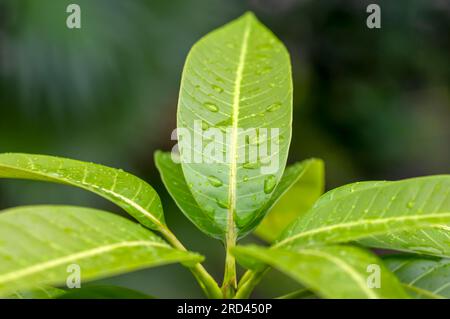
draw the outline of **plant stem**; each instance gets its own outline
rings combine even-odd
[[[257,271],[248,270],[242,277],[242,278],[239,284],[238,289],[234,297],[236,299],[248,299],[256,286],[259,283],[263,276],[271,268],[267,268]]]
[[[233,231],[231,231],[227,234],[226,245],[226,255],[225,264],[224,277],[222,287],[222,291],[224,298],[233,298],[235,294],[237,287],[236,263],[233,255],[230,250],[235,246],[236,242],[236,237]]]
[[[213,278],[200,263],[197,263],[193,266],[188,266],[188,267],[198,282],[207,297],[214,299],[219,299],[223,298],[222,292],[217,283]],[[160,232],[163,236],[173,247],[183,251],[188,251],[184,246],[172,232],[166,227],[160,229]]]

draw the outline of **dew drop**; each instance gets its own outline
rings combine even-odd
[[[203,120],[201,126],[202,130],[207,130],[209,127],[208,123],[204,121]]]
[[[281,104],[279,103],[275,103],[271,104],[270,106],[268,106],[266,110],[269,112],[273,112],[276,111],[281,108]]]
[[[264,192],[267,194],[271,193],[275,187],[276,185],[276,178],[274,175],[270,175],[266,177],[264,181]]]
[[[218,178],[214,176],[208,176],[208,180],[212,186],[217,187],[219,187],[223,185],[223,182]]]
[[[246,174],[243,178],[243,182],[247,182],[249,179],[247,175]]]
[[[219,108],[214,104],[209,102],[205,102],[204,104],[203,102],[203,106],[207,109],[212,112],[218,112]]]
[[[260,163],[258,162],[250,162],[243,164],[243,168],[248,169],[256,169],[260,167]]]
[[[212,85],[213,90],[219,93],[221,93],[225,90],[221,87],[216,85]]]
[[[415,202],[413,201],[411,201],[407,203],[407,207],[411,209],[412,208],[414,207]]]
[[[216,202],[219,207],[224,208],[229,208],[228,203],[219,199],[216,199]]]

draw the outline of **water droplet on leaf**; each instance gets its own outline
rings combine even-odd
[[[223,182],[218,178],[214,176],[210,176],[209,175],[208,180],[212,186],[217,187],[219,187],[223,185]]]
[[[218,112],[219,108],[213,103],[209,102],[205,102],[203,105],[205,108],[212,112]]]
[[[264,192],[267,194],[271,193],[275,187],[276,185],[276,178],[274,175],[270,175],[266,177],[264,181]]]

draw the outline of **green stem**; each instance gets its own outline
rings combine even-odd
[[[240,282],[239,281],[238,289],[234,297],[236,299],[248,299],[256,286],[261,280],[264,275],[271,268],[265,268],[265,269],[257,271],[248,270],[243,276]]]
[[[236,238],[234,232],[229,232],[227,236],[226,245],[226,255],[225,264],[224,277],[222,287],[222,291],[224,298],[233,298],[235,294],[237,287],[236,263],[236,262],[231,250],[235,246],[236,242]]]
[[[207,297],[214,299],[219,299],[223,298],[222,292],[217,283],[213,278],[199,262],[193,266],[188,266],[190,270],[198,282]],[[184,246],[172,232],[167,228],[161,228],[160,232],[167,241],[174,247],[178,249],[184,251],[188,251]]]

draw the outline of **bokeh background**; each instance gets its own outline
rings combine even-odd
[[[392,1],[334,0],[324,1],[302,0],[134,0],[0,0],[0,152],[21,152],[59,155],[123,168],[147,180],[161,194],[168,223],[188,247],[207,256],[206,265],[217,279],[221,278],[224,258],[222,245],[197,231],[178,210],[164,189],[153,162],[153,154],[156,149],[170,150],[174,144],[169,137],[176,125],[175,114],[181,72],[185,57],[193,43],[206,33],[251,9],[287,46],[292,58],[295,89],[293,139],[290,152],[290,162],[314,156],[326,161],[327,189],[359,180],[394,179],[450,172],[450,2],[446,0],[400,0]],[[77,189],[33,182],[0,180],[0,208],[32,204],[72,204],[95,207],[119,213],[119,209],[99,198]],[[177,265],[136,272],[98,281],[102,283],[122,285],[160,297],[202,297],[201,292],[187,270]],[[271,297],[295,287],[281,274],[271,273],[254,295]],[[65,25],[68,3],[79,3],[82,14],[82,28],[70,30]],[[366,7],[370,2],[381,5],[382,29],[368,29]],[[256,240],[250,237],[245,242]]]

